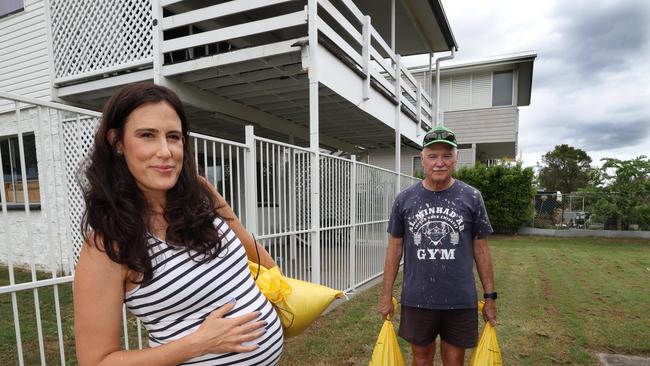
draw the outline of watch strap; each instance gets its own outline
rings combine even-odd
[[[484,293],[483,296],[484,299],[491,299],[496,300],[497,298],[497,293],[495,290],[494,292],[488,293]]]

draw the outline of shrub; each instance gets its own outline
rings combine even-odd
[[[516,232],[524,223],[529,223],[532,218],[533,210],[531,203],[534,199],[535,191],[533,184],[533,168],[522,168],[520,164],[512,166],[502,165],[487,166],[479,164],[472,167],[464,167],[454,172],[454,177],[480,190],[483,196],[489,217],[495,232],[511,234]]]

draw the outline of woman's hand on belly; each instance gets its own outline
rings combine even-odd
[[[197,348],[199,354],[237,352],[241,353],[254,351],[259,345],[241,345],[243,343],[252,341],[262,336],[265,332],[266,321],[253,321],[261,315],[257,311],[241,316],[229,318],[224,318],[225,315],[234,308],[236,302],[233,300],[212,312],[204,321],[195,333],[188,336],[192,338],[192,342]]]

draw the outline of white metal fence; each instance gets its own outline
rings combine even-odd
[[[0,98],[14,103],[15,111],[0,115],[0,163],[0,196],[2,203],[0,253],[6,253],[6,265],[0,264],[0,306],[4,339],[0,338],[0,364],[17,364],[74,363],[74,342],[72,325],[71,286],[74,265],[82,243],[79,227],[83,203],[77,180],[78,170],[91,149],[95,129],[100,117],[98,113],[57,104],[42,102],[1,92]],[[348,291],[381,274],[387,241],[386,228],[391,205],[397,189],[409,186],[418,179],[348,159],[320,154],[320,206],[313,208],[311,198],[313,190],[310,172],[314,152],[308,149],[255,136],[251,127],[247,127],[246,142],[242,143],[191,133],[190,141],[198,171],[218,189],[247,227],[269,251],[287,276],[307,280],[320,278],[321,284]],[[125,348],[141,348],[146,337],[137,321],[124,312],[123,343]],[[37,167],[30,167],[26,137],[33,136]],[[14,342],[7,343],[6,327],[13,327]],[[319,210],[320,223],[312,225],[313,209]],[[315,234],[320,245],[311,245]]]
[[[0,305],[1,323],[0,364],[33,364],[58,363],[65,364],[65,360],[75,356],[65,352],[74,344],[71,334],[71,287],[74,255],[66,237],[70,232],[70,226],[65,224],[68,218],[65,198],[68,194],[65,174],[61,174],[66,164],[61,153],[63,144],[62,121],[69,119],[87,119],[97,121],[100,114],[57,104],[44,102],[0,92],[0,100],[13,103],[14,111],[0,114],[0,194],[1,205],[0,247],[3,259],[0,269]],[[12,344],[6,343],[12,332],[15,340]]]

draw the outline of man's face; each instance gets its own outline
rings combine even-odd
[[[426,178],[435,183],[440,183],[448,181],[451,177],[453,171],[457,162],[458,154],[451,145],[444,143],[435,143],[428,146],[421,151],[421,159]]]

